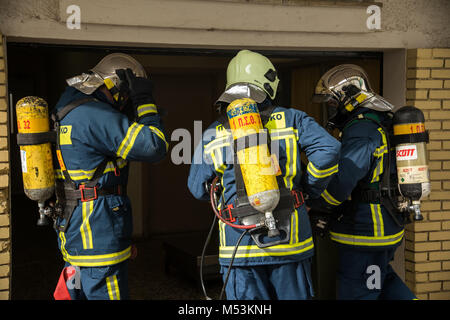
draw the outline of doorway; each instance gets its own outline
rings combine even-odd
[[[35,95],[44,98],[52,109],[65,87],[65,79],[85,71],[94,66],[104,55],[114,52],[124,52],[132,55],[143,64],[155,85],[155,98],[158,105],[168,111],[163,119],[168,141],[175,129],[184,128],[194,137],[194,121],[201,121],[203,131],[216,117],[212,104],[225,87],[226,66],[231,58],[236,54],[237,50],[211,50],[147,49],[63,46],[23,43],[8,43],[8,84],[12,106],[24,96]],[[188,164],[174,165],[170,156],[172,149],[178,142],[172,142],[169,151],[169,156],[158,164],[132,163],[128,191],[133,207],[135,241],[138,249],[138,258],[130,262],[130,291],[132,299],[202,299],[203,295],[198,284],[196,263],[213,218],[209,204],[195,200],[187,189]],[[15,138],[16,129],[13,125],[10,142],[11,180],[12,269],[11,299],[51,299],[63,263],[56,244],[56,235],[52,228],[40,228],[36,226],[37,205],[23,194],[19,151]],[[348,52],[281,52],[267,51],[262,53],[269,57],[277,68],[282,85],[282,90],[277,103],[305,111],[323,125],[326,119],[326,112],[310,102],[314,87],[323,72],[337,64],[346,63],[355,63],[366,69],[375,90],[381,94],[382,53]],[[334,299],[333,245],[326,239],[316,239],[314,276],[317,299]],[[177,268],[168,264],[174,253],[167,249],[172,245],[182,243],[187,246],[190,255],[194,255],[194,267],[185,266]],[[213,292],[220,291],[220,279],[217,274],[209,280],[208,286]],[[213,259],[217,249],[214,237],[208,251]],[[11,125],[15,123],[15,112],[11,112]],[[193,151],[195,141],[191,141]]]

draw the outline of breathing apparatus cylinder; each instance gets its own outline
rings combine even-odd
[[[393,118],[393,122],[394,144],[396,148],[396,159],[399,190],[403,197],[409,200],[409,205],[405,208],[414,213],[414,220],[423,220],[420,209],[420,200],[428,196],[431,190],[427,160],[426,143],[428,143],[428,134],[425,129],[423,112],[417,108],[412,106],[405,106],[396,111]]]
[[[274,237],[279,235],[279,231],[276,226],[276,222],[272,213],[276,207],[280,199],[280,194],[273,163],[269,150],[267,140],[261,142],[264,131],[261,119],[256,102],[251,99],[246,98],[242,99],[238,99],[229,104],[226,111],[230,126],[231,131],[236,148],[238,165],[240,166],[247,195],[251,206],[264,215],[264,222],[268,229],[268,237]]]
[[[24,191],[28,198],[38,202],[40,216],[37,225],[47,225],[47,220],[44,211],[44,202],[50,198],[54,194],[55,188],[55,182],[51,146],[50,142],[41,143],[37,142],[40,138],[36,138],[40,134],[49,132],[49,124],[48,107],[47,103],[44,99],[33,96],[29,96],[18,101],[16,105],[16,110],[18,130],[18,143],[20,146],[20,153]],[[23,138],[19,144],[19,135]]]

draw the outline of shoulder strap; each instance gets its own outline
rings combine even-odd
[[[66,167],[63,159],[61,150],[60,145],[60,122],[66,115],[77,107],[83,104],[91,101],[95,101],[96,99],[92,97],[87,97],[81,99],[75,100],[65,106],[57,112],[52,114],[52,118],[54,122],[54,126],[56,133],[56,153],[61,170],[64,177],[67,182],[76,190],[76,184],[71,178]],[[102,171],[103,172],[104,168]]]
[[[96,99],[92,97],[87,97],[79,99],[78,99],[71,102],[65,106],[55,113],[52,114],[52,120],[56,122],[58,122],[62,120],[69,113],[74,109],[83,104],[88,102],[95,101],[96,101]]]
[[[361,121],[370,121],[374,122],[378,125],[382,127],[380,119],[378,115],[374,113],[368,112],[367,113],[363,113],[356,116],[352,118],[347,122],[342,130],[343,131],[345,130],[354,124]]]

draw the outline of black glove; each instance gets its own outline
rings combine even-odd
[[[153,85],[152,81],[148,78],[138,77],[135,76],[131,69],[126,69],[124,70],[117,70],[116,72],[119,77],[122,81],[127,83],[128,87],[128,92],[129,98],[135,111],[136,118],[140,117],[144,114],[148,114],[147,109],[156,111],[156,107],[152,93]]]
[[[308,212],[310,219],[311,227],[314,234],[319,236],[322,238],[326,235],[328,234],[330,227],[330,215],[319,211],[314,211],[316,210],[312,209]]]
[[[322,202],[317,199],[306,199],[305,202],[307,207],[312,208],[308,212],[313,233],[323,238],[324,236],[328,234],[331,225],[336,214],[336,212],[334,212],[334,208],[328,207],[324,207]]]

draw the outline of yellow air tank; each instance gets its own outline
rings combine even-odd
[[[264,131],[261,119],[256,102],[251,99],[246,98],[233,101],[227,108],[227,114],[230,126],[231,132],[236,144],[237,158],[241,171],[246,191],[250,204],[257,210],[265,215],[265,221],[266,225],[269,229],[268,235],[272,237],[278,235],[279,231],[276,228],[272,212],[278,204],[280,198],[280,194],[276,177],[276,171],[274,167],[267,143],[261,143],[259,138]]]
[[[22,168],[22,174],[25,194],[32,200],[39,202],[39,207],[43,208],[44,202],[50,198],[54,193],[55,184],[54,175],[54,171],[52,159],[51,142],[41,143],[34,143],[29,141],[25,143],[20,142],[20,153]],[[49,127],[48,106],[46,101],[38,97],[30,96],[22,99],[17,102],[16,107],[17,122],[19,135],[25,138],[32,137],[33,134],[49,132]]]

